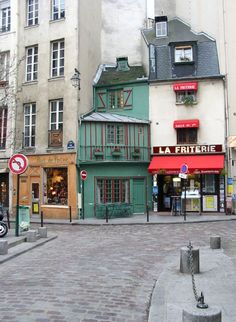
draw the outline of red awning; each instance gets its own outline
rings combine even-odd
[[[173,124],[174,128],[198,128],[199,126],[199,120],[197,119],[194,119],[190,120],[175,120]]]
[[[170,156],[154,156],[151,161],[148,170],[151,173],[158,173],[175,174],[180,172],[180,169],[183,164],[187,164],[189,173],[217,173],[224,168],[224,155],[178,155]]]
[[[174,91],[197,91],[198,87],[198,83],[196,82],[186,82],[184,83],[177,83],[173,84],[173,87]]]

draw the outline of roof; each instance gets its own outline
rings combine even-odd
[[[149,124],[149,121],[147,120],[143,120],[128,116],[121,115],[110,113],[101,113],[95,112],[91,114],[90,114],[86,116],[86,115],[81,118],[82,121],[95,122],[107,122],[126,123],[136,123]]]
[[[117,85],[123,83],[133,83],[139,81],[147,81],[146,76],[147,76],[144,70],[143,66],[129,66],[129,70],[125,71],[119,71],[118,72],[117,67],[108,67],[104,66],[104,68],[101,74],[101,76],[95,86],[108,85]]]
[[[148,46],[154,47],[155,62],[153,62],[152,71],[150,70],[149,80],[163,80],[180,79],[173,72],[173,70],[170,45],[176,43],[193,42],[197,42],[197,56],[195,70],[193,74],[189,74],[187,78],[221,77],[223,76],[220,74],[216,42],[212,38],[202,33],[196,33],[191,30],[190,27],[178,19],[176,17],[175,19],[168,21],[168,36],[157,38],[155,35],[155,28],[149,29],[144,29],[142,32],[144,38]]]

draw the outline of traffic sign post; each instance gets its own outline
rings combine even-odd
[[[10,159],[8,165],[10,170],[12,174],[16,174],[17,176],[17,182],[16,193],[17,197],[16,210],[16,216],[15,231],[15,235],[18,236],[19,236],[19,198],[20,184],[19,175],[25,172],[28,166],[28,160],[26,156],[22,154],[14,154]]]
[[[188,165],[186,164],[182,164],[180,168],[179,178],[184,179],[184,221],[186,221],[186,189],[187,181]]]
[[[86,170],[82,170],[80,173],[81,180],[82,180],[81,184],[81,188],[82,202],[82,218],[84,221],[84,182],[87,178],[87,172]]]

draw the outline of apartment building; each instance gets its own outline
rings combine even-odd
[[[13,194],[11,179],[8,168],[8,161],[14,150],[15,138],[15,122],[14,124],[16,108],[16,88],[17,48],[16,44],[17,40],[17,35],[16,31],[17,25],[16,15],[17,5],[17,1],[10,1],[2,0],[0,3],[0,203],[5,207],[11,207],[12,194]]]
[[[18,69],[17,86],[18,95],[16,121],[16,151],[24,154],[28,157],[29,165],[27,171],[20,176],[20,190],[19,201],[21,205],[30,206],[32,215],[43,211],[45,217],[68,218],[70,210],[73,218],[77,218],[78,201],[76,180],[77,176],[76,161],[78,122],[79,115],[91,109],[92,103],[92,92],[91,87],[93,76],[100,59],[101,1],[82,0],[80,1],[66,0],[49,1],[45,0],[28,0],[20,2],[18,9],[18,23],[17,27],[18,41],[18,60],[24,58]],[[74,73],[81,81],[77,87],[72,86],[71,79]],[[17,199],[14,197],[14,206]]]

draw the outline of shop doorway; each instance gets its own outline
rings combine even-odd
[[[4,205],[2,206],[8,208],[9,206],[9,177],[8,173],[4,173],[0,174],[0,204]]]

